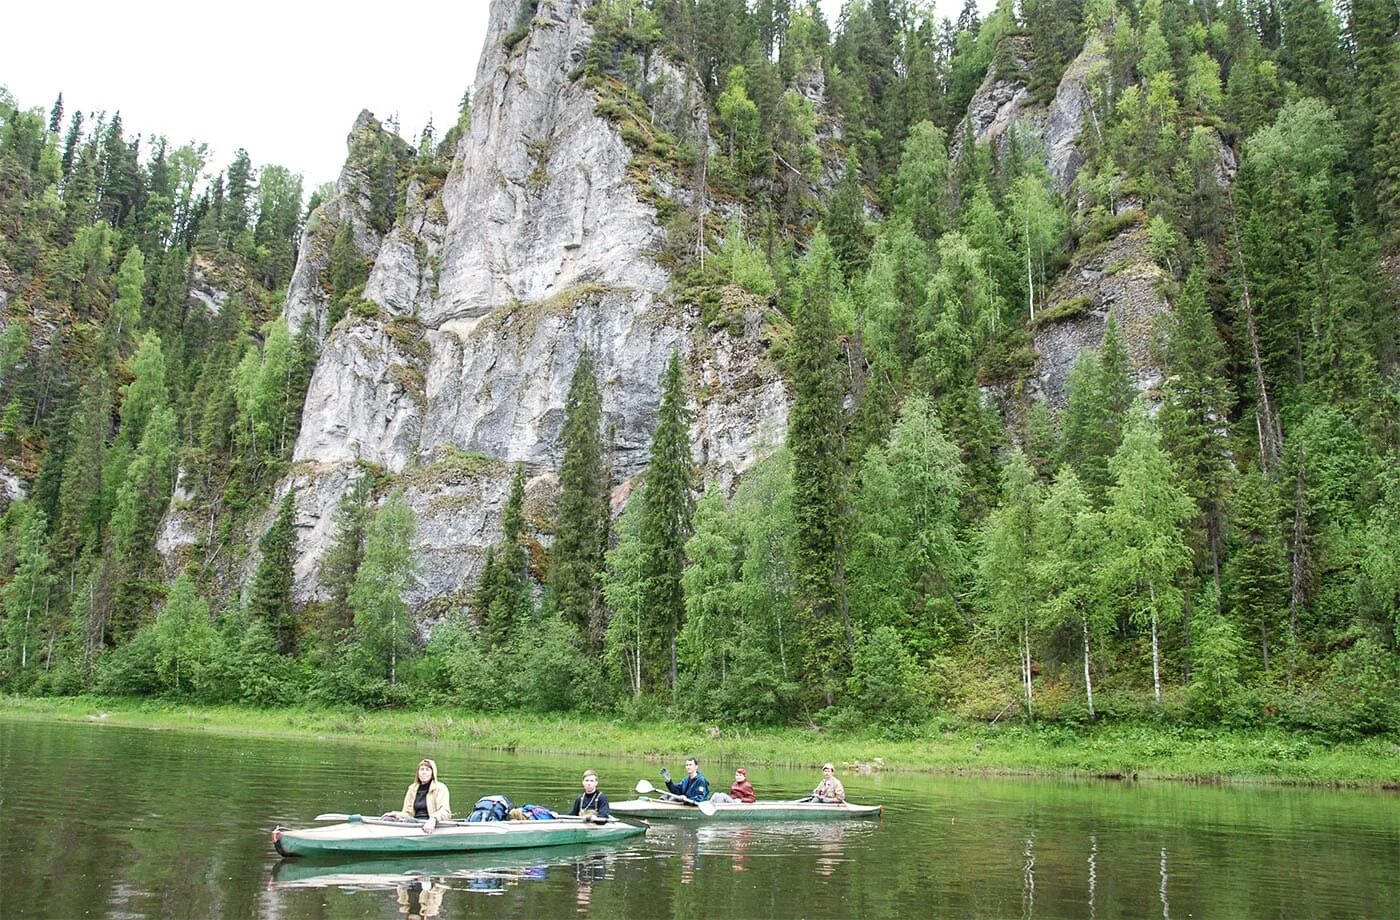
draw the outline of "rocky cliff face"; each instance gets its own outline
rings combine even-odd
[[[1126,220],[1126,227],[1099,245],[1081,248],[1047,296],[1044,312],[1030,330],[1037,361],[1030,377],[998,395],[1008,414],[1018,414],[1017,402],[1026,398],[1045,401],[1055,410],[1065,406],[1067,376],[1082,352],[1101,347],[1109,315],[1117,319],[1133,362],[1138,389],[1152,393],[1160,383],[1161,375],[1153,360],[1150,345],[1159,320],[1171,308],[1162,292],[1164,275],[1151,254],[1142,222]],[[1106,65],[1106,49],[1102,36],[1089,36],[1081,52],[1068,64],[1049,106],[1034,101],[1024,80],[1032,65],[1028,36],[1008,35],[997,60],[970,102],[966,123],[975,139],[1001,151],[1011,130],[1023,131],[1040,146],[1055,190],[1073,201],[1074,184],[1084,160],[1079,146],[1085,133],[1099,130],[1092,103],[1093,87]],[[1228,148],[1221,144],[1222,184],[1233,176],[1233,158]],[[1114,210],[1125,218],[1141,209],[1140,201],[1119,201]],[[951,150],[953,157],[961,156],[961,131]]]
[[[579,355],[587,348],[597,357],[607,443],[616,476],[625,480],[645,467],[664,366],[674,349],[685,355],[697,402],[694,451],[710,475],[731,476],[751,464],[761,444],[778,442],[785,427],[786,395],[761,343],[761,314],[739,329],[709,330],[667,296],[672,277],[651,256],[665,240],[653,207],[638,195],[629,151],[615,125],[595,114],[592,92],[572,76],[593,37],[581,0],[541,0],[526,34],[508,48],[502,40],[517,24],[521,3],[494,0],[473,96],[472,119],[439,195],[411,186],[397,223],[384,235],[372,229],[365,171],[347,163],[331,199],[310,222],[284,311],[293,328],[311,327],[324,342],[307,397],[292,473],[278,490],[296,489],[299,533],[296,591],[301,600],[316,596],[316,568],[332,538],[332,512],[365,463],[395,474],[417,516],[421,573],[409,600],[427,614],[457,602],[474,583],[487,548],[500,540],[499,521],[512,465],[524,463],[539,502],[547,502],[561,454],[564,395]],[[377,312],[360,308],[327,330],[329,244],[340,224],[349,221],[358,250],[373,263],[363,294]],[[703,95],[683,71],[658,56],[648,71],[667,71],[652,99],[658,120],[705,138]],[[382,130],[367,113],[357,120],[350,137]]]

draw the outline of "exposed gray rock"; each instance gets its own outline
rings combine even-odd
[[[669,276],[648,255],[664,242],[653,209],[638,198],[627,169],[631,156],[617,129],[594,114],[592,93],[582,82],[570,79],[571,61],[580,60],[593,31],[582,15],[583,0],[557,0],[540,4],[528,35],[507,52],[499,41],[514,19],[516,3],[492,3],[491,27],[479,68],[470,129],[462,140],[443,195],[447,221],[438,298],[420,309],[421,320],[434,328],[452,320],[477,317],[511,301],[542,301],[585,282],[656,294],[668,288]]]
[[[425,199],[422,186],[415,181],[407,189],[406,218],[397,224],[383,240],[364,290],[365,299],[378,303],[388,314],[401,316],[414,313],[418,304],[426,303],[436,296],[446,215],[438,198]]]
[[[298,258],[290,283],[283,313],[292,331],[296,332],[309,325],[319,343],[329,333],[326,324],[329,305],[328,282],[324,276],[329,263],[331,245],[340,226],[347,221],[351,225],[356,250],[368,261],[376,258],[383,240],[370,223],[371,203],[368,190],[370,178],[362,158],[353,155],[348,158],[336,182],[333,195],[314,212],[303,230],[298,249]],[[358,146],[370,147],[388,133],[366,109],[359,114],[347,139],[347,149],[353,153]]]
[[[12,502],[21,501],[27,496],[27,489],[24,480],[17,474],[11,471],[8,467],[0,466],[0,512],[4,511]]]
[[[177,472],[175,486],[168,508],[157,530],[155,548],[165,565],[166,575],[172,578],[176,576],[201,538],[200,522],[192,509],[193,492],[188,481],[189,471],[182,465]]]
[[[383,466],[392,473],[405,469],[414,454],[421,417],[422,373],[412,356],[405,354],[381,320],[355,322],[345,321],[329,338],[313,373],[303,411],[302,424],[293,455],[294,462],[336,463],[363,460]]]
[[[202,304],[211,315],[220,315],[227,301],[230,294],[209,278],[201,261],[196,259],[192,265],[189,295],[194,300]]]
[[[1030,41],[1028,36],[1014,35],[1005,38],[996,58],[1010,62],[1009,68],[994,63],[970,101],[967,116],[951,140],[950,153],[955,160],[961,156],[963,142],[969,126],[974,140],[980,144],[990,143],[999,151],[1013,125],[1020,125],[1038,139],[1043,139],[1046,113],[1043,107],[1036,104],[1024,79],[1030,68]]]
[[[753,463],[760,445],[781,439],[788,405],[780,376],[765,356],[762,309],[735,326],[711,333],[667,297],[671,276],[651,256],[665,241],[653,208],[639,197],[630,153],[615,126],[595,115],[591,90],[569,77],[592,39],[582,0],[542,0],[529,33],[508,51],[500,39],[514,26],[517,4],[496,0],[475,87],[471,127],[462,139],[439,198],[411,186],[401,220],[382,239],[368,230],[363,177],[346,165],[334,198],[321,208],[302,248],[285,311],[294,326],[311,323],[326,340],[310,384],[291,473],[279,489],[297,488],[298,545],[296,595],[302,600],[318,596],[316,570],[333,537],[331,519],[362,461],[394,473],[417,517],[420,573],[408,599],[426,617],[462,601],[475,582],[487,550],[501,539],[499,518],[515,462],[531,469],[531,502],[546,509],[560,458],[565,393],[581,352],[588,348],[597,358],[607,452],[622,498],[646,463],[665,365],[676,350],[686,357],[696,416],[693,450],[712,475],[730,478]],[[382,310],[376,319],[348,317],[333,330],[324,330],[327,302],[322,278],[336,224],[351,220],[358,246],[374,263],[363,295]],[[708,136],[703,95],[685,70],[655,53],[645,69],[645,93],[660,123],[680,139]],[[365,114],[354,131],[378,128]],[[667,189],[667,177],[656,175],[652,184]]]
[[[1170,308],[1160,290],[1165,274],[1152,258],[1144,225],[1138,224],[1117,235],[1094,254],[1074,261],[1047,298],[1047,313],[1069,302],[1082,304],[1082,311],[1062,320],[1044,323],[1033,331],[1033,345],[1039,357],[1030,395],[1044,399],[1054,408],[1065,406],[1067,376],[1083,351],[1100,348],[1109,315],[1117,320],[1135,372],[1135,384],[1140,391],[1152,393],[1161,383],[1161,371],[1151,359],[1151,341],[1158,324]]]
[[[1087,123],[1098,129],[1092,106],[1091,82],[1101,74],[1107,62],[1106,46],[1099,36],[1090,36],[1080,54],[1065,69],[1045,122],[1044,139],[1047,164],[1057,190],[1064,194],[1070,190],[1084,159],[1076,142]]]

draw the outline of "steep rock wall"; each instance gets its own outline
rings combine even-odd
[[[654,208],[638,196],[631,154],[614,125],[595,114],[592,93],[574,76],[593,36],[581,0],[540,0],[524,37],[507,48],[502,40],[515,27],[521,3],[494,0],[474,92],[471,126],[461,139],[440,196],[412,185],[395,226],[382,236],[372,228],[365,170],[348,161],[332,198],[311,221],[290,288],[285,313],[294,328],[310,325],[325,342],[309,388],[291,473],[277,490],[296,489],[298,540],[295,593],[302,600],[317,597],[319,561],[333,538],[332,513],[365,462],[392,474],[416,514],[421,567],[409,601],[429,618],[462,601],[475,582],[488,548],[500,540],[499,520],[514,463],[525,464],[536,504],[548,507],[562,450],[563,403],[573,369],[585,348],[597,358],[606,444],[615,477],[624,481],[645,468],[663,370],[674,350],[685,356],[696,416],[693,450],[710,475],[730,479],[753,463],[761,447],[777,443],[785,426],[786,396],[780,376],[765,356],[761,311],[739,327],[712,331],[670,298],[671,276],[652,256],[665,242]],[[344,220],[353,228],[356,247],[373,263],[363,296],[375,309],[354,309],[332,329],[326,329],[328,244]],[[647,69],[657,118],[679,136],[708,137],[703,94],[682,69],[657,54]],[[351,146],[379,125],[365,113],[351,131]]]

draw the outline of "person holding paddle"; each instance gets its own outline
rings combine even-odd
[[[423,829],[425,833],[432,833],[438,822],[451,820],[450,800],[448,787],[437,779],[436,762],[425,757],[418,765],[414,782],[410,784],[406,792],[402,809],[385,813],[383,819],[424,820]]]
[[[610,806],[607,796],[598,789],[598,776],[591,768],[584,772],[582,779],[583,793],[576,797],[569,814],[575,816],[606,818],[610,817]]]
[[[674,795],[697,803],[710,800],[711,794],[708,781],[699,770],[697,760],[693,756],[687,758],[684,765],[687,775],[680,783],[673,782],[669,770],[663,767],[661,773],[668,790]]]
[[[827,763],[822,766],[823,777],[822,781],[813,791],[811,800],[820,803],[845,803],[844,787],[840,780],[836,778],[833,763]]]

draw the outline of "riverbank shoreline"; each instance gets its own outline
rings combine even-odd
[[[921,734],[890,739],[873,735],[835,735],[815,729],[783,728],[761,730],[675,723],[631,724],[618,717],[521,713],[465,713],[439,708],[430,710],[274,709],[107,697],[38,698],[9,696],[0,700],[0,719],[52,721],[224,734],[401,743],[406,737],[491,750],[640,758],[667,763],[692,753],[708,763],[810,767],[829,760],[841,763],[843,772],[919,772],[953,775],[990,775],[1173,781],[1212,784],[1262,784],[1400,790],[1400,739],[1377,737],[1342,743],[1280,730],[1230,731],[1151,723],[1111,724],[1084,729],[1058,725],[936,724]]]

